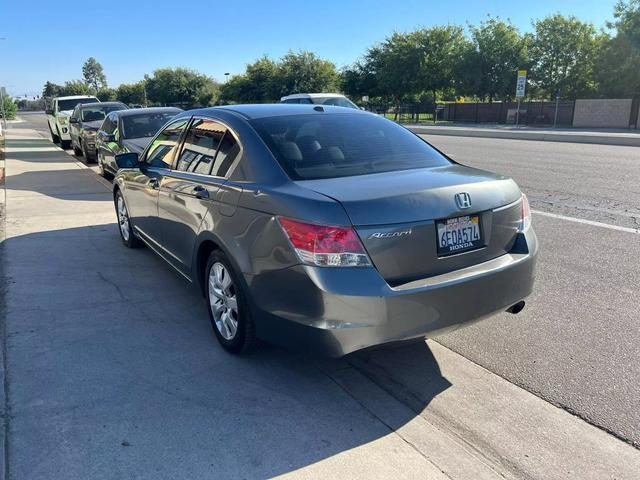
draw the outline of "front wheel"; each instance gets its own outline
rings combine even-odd
[[[72,145],[74,153],[77,156],[82,156],[83,154],[83,150],[76,146],[76,145],[72,140]]]
[[[142,245],[141,241],[134,234],[126,205],[121,190],[116,193],[115,205],[120,235],[123,242],[128,248],[136,248]]]
[[[224,349],[232,353],[243,353],[248,352],[254,348],[256,343],[255,327],[251,317],[243,286],[232,268],[230,263],[224,254],[217,250],[211,253],[208,260],[206,270],[206,286],[209,314],[213,330],[219,342]]]
[[[50,124],[49,123],[49,128],[52,140],[52,141],[54,144],[58,144],[60,142],[60,138],[59,135],[55,134],[52,129]]]
[[[87,150],[85,142],[81,140],[81,145],[82,155],[84,156],[86,164],[93,163],[93,159],[92,157]]]
[[[100,155],[101,154],[97,154],[97,159],[99,170],[99,174],[104,178],[108,180],[112,180],[113,179],[113,175],[105,169],[104,165],[103,160]]]

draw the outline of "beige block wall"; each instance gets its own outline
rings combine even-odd
[[[632,104],[632,99],[583,99],[581,100],[576,100],[575,107],[573,125],[575,127],[612,128],[628,128]]]

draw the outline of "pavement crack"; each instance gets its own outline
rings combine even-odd
[[[100,278],[102,280],[106,283],[114,287],[117,292],[122,300],[126,300],[126,298],[123,293],[121,289],[117,283],[109,279],[102,274],[102,272],[98,271],[97,270],[97,274]]]

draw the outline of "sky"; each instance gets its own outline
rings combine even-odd
[[[224,82],[224,73],[243,73],[245,65],[264,55],[277,59],[290,50],[310,50],[340,67],[350,64],[362,55],[368,47],[382,40],[394,31],[405,31],[442,24],[477,24],[489,14],[510,20],[523,31],[532,31],[531,20],[556,13],[575,16],[600,28],[611,18],[616,0],[421,0],[349,0],[299,1],[238,0],[227,2],[211,0],[188,1],[144,0],[74,1],[0,0],[0,85],[14,96],[40,94],[45,81],[57,83],[82,78],[82,63],[92,55],[103,65],[109,86],[137,81],[161,67],[188,67]]]

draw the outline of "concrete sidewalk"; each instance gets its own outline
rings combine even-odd
[[[580,130],[568,128],[561,128],[555,129],[547,128],[518,127],[511,125],[481,124],[435,124],[402,124],[415,133],[427,135],[438,135],[525,140],[596,144],[626,146],[640,146],[640,130],[596,130]]]
[[[640,469],[640,452],[431,341],[361,353],[336,361],[321,361],[265,345],[253,355],[238,358],[222,351],[212,334],[203,300],[147,249],[129,250],[120,245],[109,187],[94,173],[30,129],[14,125],[9,131],[7,159],[7,238],[4,244],[6,302],[2,316],[7,328],[8,431],[7,470],[13,480],[59,479],[270,478],[516,479],[635,479]]]

